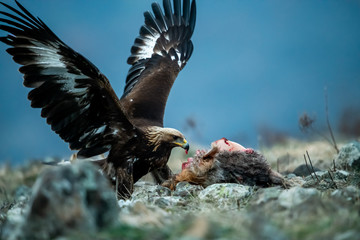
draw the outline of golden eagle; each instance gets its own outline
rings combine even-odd
[[[42,108],[41,115],[58,135],[69,144],[70,148],[78,151],[77,156],[87,158],[100,155],[107,156],[98,162],[105,170],[112,181],[118,183],[117,190],[124,198],[133,192],[133,183],[151,171],[158,184],[169,177],[172,173],[167,164],[172,148],[180,146],[188,151],[189,146],[183,134],[176,129],[163,127],[164,110],[170,90],[179,72],[183,69],[193,52],[193,45],[191,39],[194,30],[196,17],[196,5],[194,0],[190,4],[190,0],[173,0],[173,6],[169,0],[163,0],[163,11],[158,3],[151,4],[153,12],[144,12],[145,21],[131,49],[131,54],[127,61],[131,66],[127,76],[123,96],[118,99],[107,78],[87,59],[60,40],[40,18],[35,17],[16,0],[18,9],[1,2],[9,11],[0,11],[0,29],[9,34],[0,38],[0,41],[10,46],[7,50],[15,62],[21,64],[19,71],[24,74],[24,85],[33,89],[27,94],[33,108]]]

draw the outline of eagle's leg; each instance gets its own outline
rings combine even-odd
[[[121,167],[117,169],[116,174],[116,184],[117,198],[120,199],[126,199],[130,198],[132,193],[133,193],[134,187],[133,169],[133,165],[131,161],[126,167]]]
[[[171,169],[169,168],[167,164],[163,167],[159,168],[152,171],[151,174],[152,175],[154,179],[157,184],[161,184],[166,181],[172,178],[173,177],[173,173]]]

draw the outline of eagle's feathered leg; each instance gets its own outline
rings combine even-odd
[[[115,166],[111,163],[108,163],[105,158],[104,160],[90,161],[94,164],[100,167],[101,172],[107,177],[109,181],[112,185],[116,193],[116,199],[125,199],[130,198],[133,191],[134,180],[133,175],[133,161],[128,161],[124,164],[120,166]]]
[[[164,167],[156,169],[151,172],[151,176],[152,175],[154,179],[157,184],[161,184],[170,179],[173,177],[173,173],[171,169],[167,166],[169,165],[165,165]]]
[[[133,161],[128,161],[126,166],[122,166],[118,168],[117,169],[116,174],[116,178],[117,184],[116,189],[118,193],[118,198],[122,199],[126,199],[130,198],[132,193],[133,193],[134,187],[133,168]]]

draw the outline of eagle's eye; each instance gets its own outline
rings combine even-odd
[[[173,140],[178,140],[180,138],[177,136],[173,136]]]

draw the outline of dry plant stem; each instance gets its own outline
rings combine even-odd
[[[330,123],[328,113],[328,101],[327,92],[327,88],[324,89],[325,100],[325,104],[326,118],[327,124],[331,137],[333,144],[334,147],[337,152],[338,154],[339,152],[339,150],[336,143],[333,133]]]
[[[331,170],[332,169],[328,170],[328,173],[336,189],[338,189],[338,188],[330,172]]]
[[[306,149],[306,153],[310,163],[310,165],[315,176],[318,182],[320,182],[320,181],[316,174],[311,160],[307,150]]]
[[[310,128],[314,133],[318,135],[324,139],[328,142],[329,142],[329,144],[333,145],[332,141],[325,135],[323,134],[322,133],[311,126]]]
[[[315,181],[315,180],[309,167],[306,159],[306,155],[304,154],[305,163],[309,173],[313,180]]]

